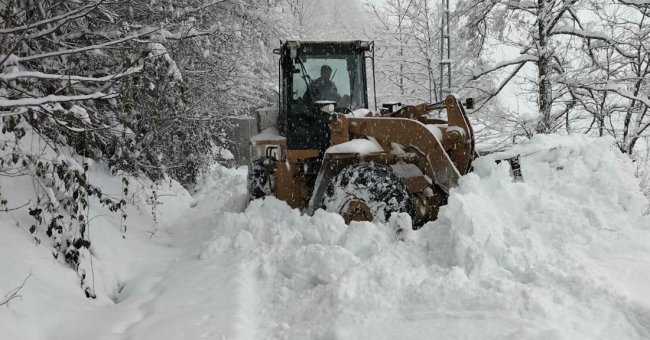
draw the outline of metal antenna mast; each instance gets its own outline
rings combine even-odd
[[[450,12],[449,7],[449,0],[442,0],[442,10],[443,10],[440,29],[440,60],[439,64],[440,70],[440,85],[438,93],[439,95],[438,101],[442,101],[445,97],[445,96],[451,93],[451,68],[450,45],[449,15]]]

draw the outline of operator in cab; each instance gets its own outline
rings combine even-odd
[[[321,66],[320,74],[321,74],[319,78],[311,82],[308,89],[305,94],[305,99],[312,103],[323,100],[332,101],[336,102],[340,106],[346,107],[350,105],[350,96],[346,94],[342,96],[338,91],[335,83],[331,80],[332,74],[332,69],[329,65],[325,64]],[[312,92],[314,97],[312,100]]]

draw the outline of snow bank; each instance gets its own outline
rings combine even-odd
[[[592,140],[582,136],[538,136],[529,143],[509,151],[521,155],[524,181],[513,181],[507,163],[496,164],[487,158],[477,161],[475,172],[463,177],[451,194],[448,205],[440,210],[440,218],[417,231],[407,230],[398,232],[402,218],[392,219],[387,225],[355,222],[347,227],[340,216],[319,210],[312,216],[306,216],[273,198],[255,201],[242,213],[226,213],[217,224],[214,237],[203,246],[199,257],[206,260],[235,256],[243,256],[252,276],[243,281],[256,282],[256,307],[253,317],[259,326],[255,334],[274,339],[417,339],[434,336],[438,339],[462,338],[573,339],[642,339],[650,336],[650,289],[644,284],[650,276],[650,219],[643,215],[648,203],[639,190],[629,161],[617,152],[609,139]]]
[[[148,181],[126,176],[130,182],[127,200],[138,205],[127,205],[127,232],[122,234],[120,212],[110,212],[99,204],[96,198],[91,198],[88,230],[91,243],[90,250],[93,257],[87,273],[87,278],[97,295],[97,299],[88,299],[85,295],[76,272],[62,261],[53,258],[51,245],[46,236],[41,238],[41,242],[35,242],[34,237],[28,230],[33,221],[25,207],[7,213],[3,212],[0,219],[0,302],[5,293],[20,285],[25,278],[29,277],[20,291],[21,298],[10,301],[8,305],[0,306],[0,326],[2,339],[115,339],[126,329],[143,318],[145,311],[141,310],[143,304],[154,297],[153,288],[161,279],[161,275],[176,252],[169,248],[170,241],[166,228],[170,222],[179,218],[181,212],[188,208],[192,197],[177,183],[172,181],[156,185]],[[0,185],[11,208],[35,200],[34,185],[30,176],[9,177],[0,175]],[[102,189],[103,194],[112,197],[122,197],[121,177],[110,175],[108,169],[99,163],[91,167],[90,182]],[[69,156],[66,161],[73,165],[74,159]],[[154,201],[151,196],[153,191],[157,193]],[[84,265],[91,259],[84,258]]]
[[[582,136],[537,136],[530,143],[508,151],[509,155],[520,154],[524,182],[514,182],[505,163],[497,165],[487,157],[475,163],[475,172],[463,177],[437,220],[423,228],[422,239],[426,241],[431,260],[442,267],[459,269],[473,290],[504,294],[502,301],[490,301],[489,293],[470,300],[459,298],[460,302],[503,308],[503,312],[534,323],[538,330],[522,327],[517,334],[529,339],[547,334],[552,338],[575,339],[647,338],[650,328],[650,289],[642,286],[650,271],[650,263],[647,259],[650,242],[648,230],[650,219],[642,215],[649,203],[640,192],[630,161],[613,147],[613,140],[606,138],[595,140]],[[619,264],[629,262],[627,269],[621,269]]]

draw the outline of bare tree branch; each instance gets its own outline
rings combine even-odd
[[[55,80],[81,81],[102,82],[106,82],[139,72],[142,70],[142,66],[137,66],[126,69],[126,71],[115,74],[102,77],[88,77],[72,75],[51,74],[33,71],[25,71],[0,74],[0,80],[8,81],[21,78],[31,78]]]
[[[50,23],[62,20],[73,20],[86,15],[93,10],[103,2],[102,0],[85,5],[73,10],[67,13],[33,23],[6,29],[0,29],[0,34],[6,34],[18,32],[33,29],[40,26]]]
[[[19,294],[20,292],[24,287],[27,281],[32,275],[31,272],[23,281],[18,287],[14,288],[5,294],[3,298],[0,299],[0,306],[4,305],[8,305],[9,302],[14,299],[19,298],[17,299],[22,299],[22,295]]]
[[[516,65],[520,65],[517,70],[521,69],[525,63],[538,60],[537,56],[528,55],[524,55],[516,59],[499,63],[492,67],[479,73],[479,74],[473,76],[470,80],[476,80],[481,77],[487,74],[509,66]]]
[[[21,57],[16,58],[18,62],[22,62],[65,55],[78,53],[93,50],[101,49],[110,46],[120,44],[127,41],[134,40],[140,37],[145,36],[160,30],[160,28],[149,30],[135,35],[125,37],[120,39],[112,40],[102,44],[92,45],[74,49],[69,49],[40,54]]]
[[[116,97],[120,94],[116,93],[111,93],[107,94],[99,92],[87,95],[60,96],[58,95],[49,95],[42,97],[28,98],[14,99],[16,100],[8,99],[4,99],[0,97],[0,107],[34,106],[39,105],[50,103],[56,103],[76,101],[80,101],[92,99],[107,99]]]

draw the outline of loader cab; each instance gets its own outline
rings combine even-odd
[[[276,53],[280,53],[280,96],[278,124],[281,135],[286,137],[288,150],[319,150],[321,154],[329,147],[329,131],[328,127],[331,108],[336,112],[350,112],[360,108],[368,108],[366,73],[366,58],[372,47],[372,43],[361,41],[333,42],[286,41]],[[328,67],[330,72],[324,72]]]

